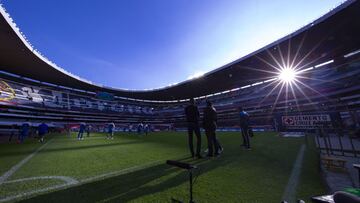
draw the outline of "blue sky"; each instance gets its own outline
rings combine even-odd
[[[0,0],[3,5],[30,42],[44,55],[66,70],[88,80],[108,86],[129,89],[147,89],[156,88],[183,81],[195,74],[207,72],[239,58],[268,44],[292,32],[324,14],[342,1],[336,0],[276,0],[272,1],[266,0],[138,0],[30,0]]]

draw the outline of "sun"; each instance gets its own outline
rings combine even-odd
[[[296,79],[297,75],[297,73],[293,68],[289,67],[284,67],[286,68],[282,68],[278,75],[278,79],[283,82],[286,83],[291,83]]]

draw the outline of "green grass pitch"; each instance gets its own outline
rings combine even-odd
[[[241,133],[231,132],[218,133],[218,137],[224,148],[223,156],[215,158],[194,159],[190,158],[187,146],[187,136],[185,132],[160,132],[144,136],[133,134],[117,133],[114,140],[105,140],[105,134],[95,133],[81,141],[75,140],[75,133],[70,137],[63,134],[55,134],[47,136],[47,145],[19,168],[4,182],[0,184],[0,200],[32,202],[171,202],[171,197],[184,201],[188,201],[188,176],[186,171],[166,165],[165,161],[169,159],[180,160],[198,165],[200,170],[195,171],[197,178],[194,187],[194,202],[280,202],[288,182],[293,166],[301,145],[306,143],[304,138],[282,138],[271,132],[258,133],[251,139],[252,151],[246,151],[241,148]],[[309,138],[307,144],[299,180],[296,191],[296,199],[300,198],[310,202],[309,197],[324,193],[325,189],[319,173],[319,159],[313,141]],[[0,176],[6,172],[41,146],[35,139],[28,139],[23,145],[4,143],[0,144]],[[205,150],[207,142],[203,134],[202,145]],[[58,176],[72,180],[77,182],[68,182]]]

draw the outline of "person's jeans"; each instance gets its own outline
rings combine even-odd
[[[208,156],[212,156],[214,155],[214,151],[215,151],[215,155],[217,155],[219,151],[219,143],[216,137],[216,135],[215,130],[205,130],[205,133],[207,137],[208,143]]]
[[[243,126],[242,128],[241,126],[241,131],[243,139],[243,144],[246,148],[250,148],[250,143],[248,131],[249,130],[248,126]]]
[[[197,141],[196,156],[198,156],[200,155],[201,147],[201,135],[199,125],[198,123],[188,123],[188,138],[189,148],[192,156],[194,156],[193,141],[193,133],[195,132],[196,137]]]
[[[22,132],[19,134],[18,141],[19,139],[20,143],[23,143],[25,138],[27,135],[26,133]]]
[[[83,132],[79,132],[77,137],[79,138],[77,139],[82,139],[83,137]]]

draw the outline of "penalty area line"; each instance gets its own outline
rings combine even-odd
[[[40,193],[45,193],[50,191],[54,191],[58,190],[65,189],[84,184],[109,178],[137,171],[149,167],[154,166],[157,164],[164,163],[165,165],[165,160],[159,160],[140,165],[139,165],[127,168],[117,171],[115,171],[88,178],[81,180],[77,180],[70,177],[58,176],[31,177],[17,180],[13,180],[5,182],[3,183],[11,183],[20,182],[39,179],[49,179],[49,177],[63,180],[67,183],[63,184],[57,185],[27,192],[24,192],[16,195],[10,196],[0,199],[0,202],[3,202],[23,199],[26,197],[28,198],[32,196],[34,196]]]
[[[23,198],[32,196],[32,195],[44,192],[48,192],[48,191],[60,189],[68,187],[66,186],[75,185],[72,183],[64,183],[66,184],[57,185],[41,189],[31,191],[27,192],[24,192],[17,195],[11,196],[6,197],[2,199],[0,199],[0,202],[4,202],[11,201],[17,199],[21,199]]]
[[[65,182],[64,184],[57,185],[41,189],[25,192],[12,196],[10,196],[0,199],[0,202],[5,202],[26,197],[43,192],[47,192],[47,191],[59,189],[64,188],[71,185],[75,185],[75,184],[79,183],[77,180],[70,177],[62,176],[40,176],[38,177],[34,177],[18,179],[4,182],[3,184],[17,183],[22,182],[36,180],[56,179],[61,180]]]
[[[29,181],[36,180],[53,179],[58,179],[63,181],[67,183],[68,184],[75,184],[79,182],[75,179],[70,177],[64,176],[39,176],[37,177],[33,177],[18,179],[8,181],[4,182],[4,184],[15,183]]]
[[[40,151],[46,147],[52,140],[50,140],[38,148],[32,153],[18,163],[9,170],[3,174],[0,178],[0,185],[2,184],[11,176],[25,164]]]

